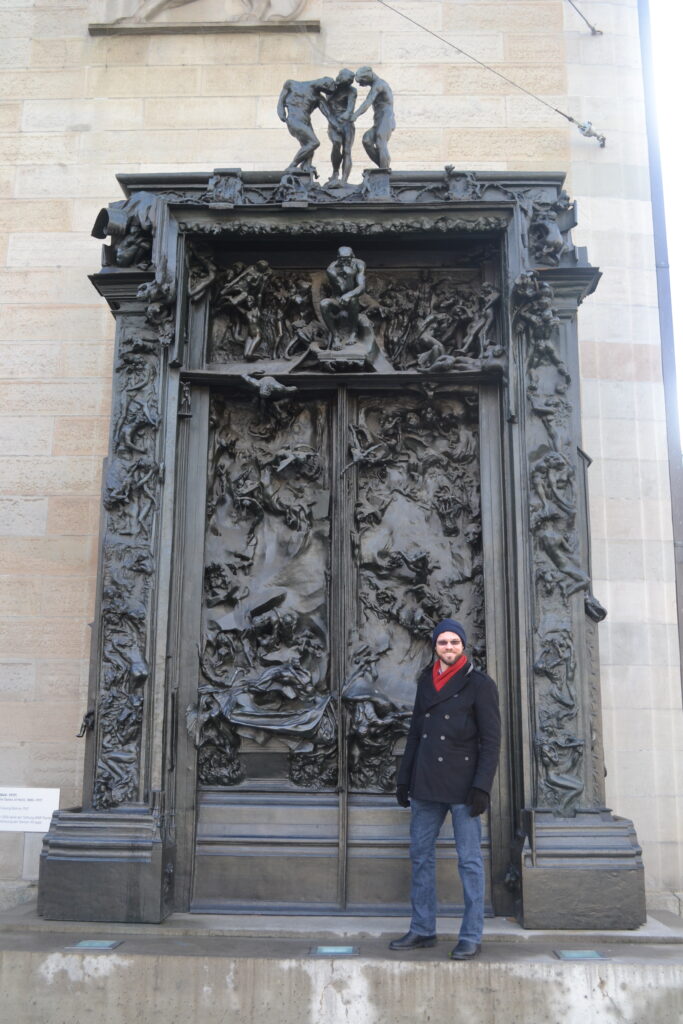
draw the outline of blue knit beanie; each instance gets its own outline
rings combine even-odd
[[[432,646],[433,648],[439,635],[445,632],[452,632],[458,635],[461,639],[465,647],[467,643],[466,632],[462,624],[452,619],[444,619],[435,626],[432,635]]]

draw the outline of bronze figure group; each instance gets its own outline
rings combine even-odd
[[[364,66],[354,73],[346,68],[341,70],[335,78],[327,77],[301,82],[289,79],[284,83],[278,102],[277,113],[299,145],[299,149],[284,174],[300,172],[315,173],[311,158],[320,144],[312,125],[311,116],[318,108],[328,121],[328,134],[332,144],[331,158],[333,173],[328,185],[347,184],[352,166],[352,148],[355,137],[355,121],[372,106],[373,110],[373,126],[363,134],[363,145],[368,156],[380,169],[390,170],[388,143],[395,126],[392,89],[370,67]],[[362,104],[356,108],[357,92],[353,82],[370,89]]]

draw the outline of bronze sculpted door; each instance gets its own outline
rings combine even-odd
[[[368,171],[361,184],[321,183],[310,174],[243,171],[118,176],[127,197],[100,211],[92,234],[105,240],[102,270],[91,278],[117,319],[113,414],[107,466],[88,710],[83,720],[87,756],[82,809],[56,811],[41,857],[40,913],[58,920],[160,921],[175,909],[405,911],[408,891],[407,813],[396,806],[392,792],[417,670],[429,655],[424,638],[433,620],[452,612],[466,623],[474,657],[499,682],[504,742],[485,842],[495,912],[518,914],[527,927],[635,927],[644,920],[643,869],[632,823],[605,809],[597,623],[606,614],[591,588],[586,466],[581,448],[576,310],[600,277],[570,236],[576,213],[559,174],[458,171],[449,164],[443,171]],[[459,902],[451,845],[443,840],[441,896]]]
[[[472,656],[481,663],[485,659],[479,452],[479,395],[476,387],[377,389],[334,382],[328,388],[300,389],[273,404],[236,389],[212,389],[209,412],[204,578],[197,700],[188,712],[188,725],[198,750],[197,832],[192,906],[198,910],[293,907],[399,910],[408,897],[407,816],[394,803],[395,773],[413,701],[415,676],[429,658],[428,637],[432,621],[456,613],[469,624]],[[452,901],[459,893],[450,847],[445,841],[441,869]]]

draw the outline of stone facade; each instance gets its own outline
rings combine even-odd
[[[446,162],[470,170],[563,171],[581,213],[574,241],[588,246],[591,261],[604,272],[599,288],[583,305],[579,318],[584,448],[594,460],[589,472],[594,591],[610,611],[600,630],[608,805],[634,821],[643,848],[650,905],[681,911],[683,730],[666,437],[636,0],[583,5],[604,35],[595,37],[563,0],[438,0],[396,4],[406,13],[577,120],[590,120],[609,137],[605,149],[582,137],[554,112],[372,0],[323,0],[309,5],[321,31],[90,36],[92,10],[78,0],[65,7],[45,0],[29,6],[9,0],[0,47],[0,285],[3,379],[0,385],[0,638],[2,719],[0,784],[60,787],[62,808],[80,804],[82,748],[75,736],[86,708],[89,635],[97,557],[102,456],[107,452],[114,326],[109,311],[86,279],[100,263],[90,229],[99,209],[118,197],[115,173],[194,171],[237,165],[246,170],[281,170],[292,156],[292,139],[276,119],[276,99],[285,78],[307,79],[369,62],[394,86],[398,127],[391,145],[393,169],[441,170]],[[0,832],[0,883],[7,903],[32,894],[37,847],[33,836]],[[358,139],[353,180],[367,165]],[[327,141],[317,164],[327,177]]]

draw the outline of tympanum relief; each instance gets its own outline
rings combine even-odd
[[[94,0],[93,11],[98,20],[88,26],[92,35],[143,32],[150,35],[157,32],[202,30],[206,32],[228,30],[278,28],[298,19],[303,15],[311,14],[311,7],[317,7],[309,0]]]
[[[189,299],[194,303],[207,296],[210,310],[207,364],[267,362],[273,372],[284,373],[316,369],[328,372],[348,371],[486,372],[505,373],[507,355],[501,337],[498,314],[500,291],[493,283],[468,270],[442,270],[426,273],[372,271],[350,246],[342,246],[326,270],[276,270],[264,259],[251,264],[236,262],[222,268],[210,250],[194,249],[190,259]]]

